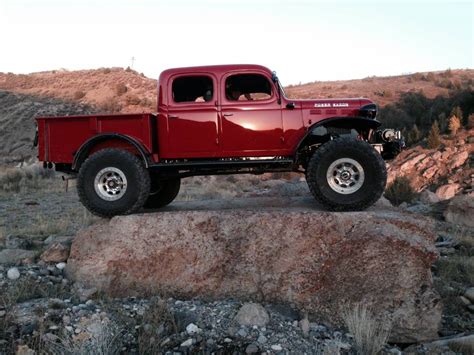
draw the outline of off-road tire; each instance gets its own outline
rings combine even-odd
[[[315,199],[325,207],[330,210],[335,211],[354,211],[366,209],[378,200],[383,193],[386,185],[387,175],[385,163],[381,156],[371,145],[364,141],[357,140],[350,137],[342,137],[327,142],[320,146],[315,152],[310,159],[306,171],[306,179],[310,190]],[[339,159],[343,159],[348,158],[354,160],[362,166],[364,174],[364,180],[361,186],[357,191],[347,194],[338,193],[329,185],[327,174],[330,166]]]
[[[124,215],[136,212],[143,206],[149,194],[150,188],[150,176],[142,161],[137,157],[128,151],[120,149],[109,148],[101,150],[89,156],[80,168],[78,176],[77,189],[80,200],[87,209],[94,214],[103,217],[111,217],[117,215]],[[108,168],[113,168],[118,169],[125,175],[127,182],[125,192],[118,200],[112,201],[106,201],[96,192],[95,183],[96,177],[101,170]]]
[[[174,179],[170,179],[158,181],[152,181],[152,186],[151,191],[143,207],[146,209],[157,209],[165,206],[171,203],[175,199],[178,194],[180,190],[181,180],[178,178]]]

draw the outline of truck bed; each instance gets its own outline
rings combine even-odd
[[[141,143],[150,154],[156,151],[156,115],[149,113],[142,113],[140,114],[113,114],[97,115],[75,116],[51,117],[40,117],[36,118],[38,126],[38,157],[40,161],[69,164],[73,162],[75,154],[86,141],[95,136],[108,133],[125,135],[130,137]]]

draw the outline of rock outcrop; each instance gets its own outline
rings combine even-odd
[[[474,191],[474,170],[472,167],[472,158],[474,154],[474,143],[471,139],[474,135],[474,129],[459,131],[456,140],[448,139],[443,140],[443,146],[439,149],[426,149],[419,145],[404,151],[388,166],[388,183],[390,183],[398,176],[405,176],[409,178],[412,186],[417,192],[429,188],[435,191],[440,199],[447,199],[451,198],[456,194],[469,193]]]
[[[474,212],[474,194],[467,195],[457,196],[450,201],[447,208],[444,212],[444,216],[447,221],[452,223],[466,226],[474,228],[474,218],[473,220]]]
[[[84,230],[75,238],[66,270],[69,277],[84,287],[91,287],[113,296],[149,295],[155,293],[187,298],[196,297],[207,299],[237,298],[244,300],[293,304],[309,316],[334,324],[341,324],[341,312],[358,303],[364,303],[381,318],[393,322],[392,342],[413,342],[435,338],[441,315],[439,299],[433,290],[430,267],[437,256],[430,220],[392,211],[379,211],[340,213],[321,212],[298,204],[284,210],[279,208],[220,210],[203,210],[204,203],[190,203],[187,207],[198,211],[177,210],[157,213],[117,217]],[[178,203],[171,207],[175,209],[186,204]]]

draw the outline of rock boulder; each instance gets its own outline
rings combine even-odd
[[[344,310],[359,303],[367,305],[378,317],[392,321],[393,325],[391,340],[397,342],[413,342],[436,338],[441,314],[439,299],[433,289],[430,268],[437,256],[431,220],[394,211],[373,210],[366,212],[338,213],[324,212],[302,206],[277,208],[244,208],[235,201],[240,208],[228,210],[215,210],[194,206],[195,211],[173,210],[157,213],[116,217],[107,222],[101,222],[82,231],[74,240],[66,269],[68,276],[84,287],[91,287],[113,296],[149,295],[155,293],[185,298],[197,297],[205,299],[237,298],[243,300],[293,304],[309,316],[336,325],[341,324],[341,315]]]
[[[474,195],[462,195],[454,197],[449,203],[448,207],[444,212],[444,216],[447,221],[452,223],[466,226],[470,227],[474,227]]]

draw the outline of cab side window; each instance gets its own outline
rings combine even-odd
[[[177,78],[173,80],[172,87],[172,95],[174,102],[178,103],[193,102],[208,102],[212,100],[214,95],[213,81],[212,81],[211,77],[205,76],[183,76]]]
[[[225,94],[228,101],[254,101],[267,100],[272,97],[272,87],[269,81],[265,76],[258,74],[238,74],[227,77],[225,84]]]

